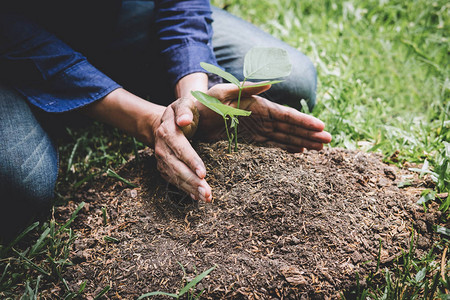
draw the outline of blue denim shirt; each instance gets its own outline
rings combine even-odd
[[[6,4],[0,4],[0,81],[12,86],[28,99],[32,104],[48,112],[63,112],[78,108],[102,98],[120,86],[90,63],[85,56],[83,46],[75,50],[69,45],[77,45],[77,39],[88,39],[86,53],[93,49],[101,37],[95,35],[95,29],[99,26],[111,26],[111,32],[122,0],[85,0],[71,1],[49,0],[16,0]],[[210,3],[206,0],[187,0],[183,1],[165,0],[155,0],[155,24],[160,43],[161,53],[166,62],[168,75],[173,85],[184,76],[196,72],[205,72],[198,64],[202,61],[216,64],[211,44],[212,35]],[[92,35],[80,37],[77,26],[91,26]],[[67,7],[68,3],[73,3],[72,7]]]

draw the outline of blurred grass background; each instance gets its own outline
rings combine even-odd
[[[450,93],[449,62],[450,3],[446,1],[393,1],[383,0],[345,1],[282,0],[268,1],[249,0],[245,1],[215,0],[214,4],[240,16],[302,51],[312,59],[318,71],[318,105],[313,113],[327,123],[327,129],[334,135],[333,146],[342,146],[353,149],[360,148],[357,143],[363,141],[370,143],[359,143],[366,150],[379,150],[387,157],[400,150],[398,159],[421,163],[426,158],[432,161],[437,153],[445,149],[444,141],[450,142],[450,108],[449,97]]]

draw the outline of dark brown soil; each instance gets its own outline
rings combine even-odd
[[[208,169],[207,179],[213,190],[214,198],[211,204],[197,203],[167,185],[157,173],[155,159],[150,152],[142,152],[139,163],[132,159],[117,173],[138,186],[134,189],[115,179],[104,176],[83,190],[70,207],[83,200],[87,203],[74,226],[79,237],[74,245],[73,262],[64,275],[75,290],[83,280],[88,280],[87,295],[94,295],[107,285],[112,286],[106,297],[131,299],[151,291],[177,292],[185,282],[205,270],[217,266],[197,287],[197,291],[204,289],[203,298],[264,299],[334,298],[356,286],[356,272],[362,278],[376,268],[380,240],[382,244],[381,267],[391,262],[408,248],[413,225],[422,232],[417,243],[419,250],[431,248],[431,225],[436,215],[424,213],[416,203],[418,195],[396,187],[403,171],[382,163],[380,157],[374,154],[329,148],[322,151],[291,154],[278,149],[241,145],[238,153],[226,154],[226,143],[220,142],[215,144],[200,144],[196,146]],[[108,215],[105,225],[102,211],[103,206]],[[114,238],[105,241],[105,236]]]

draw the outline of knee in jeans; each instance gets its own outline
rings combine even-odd
[[[288,77],[282,78],[282,82],[274,85],[266,92],[262,95],[269,99],[280,104],[287,105],[294,108],[299,109],[301,108],[301,99],[305,100],[310,110],[312,110],[316,102],[316,84],[317,86],[316,70],[310,59],[300,52],[292,49],[289,54],[292,65],[292,72]]]
[[[299,102],[303,98],[307,103],[311,111],[315,105],[316,101],[316,97],[317,77],[316,70],[313,64],[309,58],[300,52],[296,52],[295,54],[291,54],[292,65],[293,67],[292,72],[288,79],[288,84],[294,87],[290,89],[292,94],[289,98],[295,99]]]
[[[53,198],[57,175],[57,165],[55,162],[56,155],[47,149],[45,152],[33,151],[32,155],[22,160],[18,156],[6,157],[5,152],[1,156],[1,160],[3,164],[0,168],[0,192],[2,195],[0,202],[2,208],[0,212],[0,240],[8,241],[32,222],[38,219],[41,219],[49,214]]]

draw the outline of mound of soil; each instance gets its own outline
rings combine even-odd
[[[427,217],[415,203],[418,197],[397,187],[401,170],[382,163],[380,157],[375,154],[328,148],[320,152],[307,152],[303,154],[290,154],[278,149],[241,144],[239,153],[227,154],[225,141],[213,144],[195,145],[208,170],[208,181],[214,192],[213,204],[195,202],[166,183],[158,174],[154,157],[150,151],[142,151],[140,159],[128,162],[118,173],[139,187],[132,188],[120,181],[104,176],[83,190],[77,198],[87,203],[74,226],[79,238],[75,241],[72,259],[74,263],[64,275],[75,290],[81,282],[88,280],[87,293],[94,295],[107,285],[112,287],[106,295],[111,298],[134,298],[151,291],[175,292],[201,272],[216,266],[209,276],[196,286],[196,292],[204,289],[203,298],[261,299],[272,298],[334,298],[341,292],[353,288],[357,272],[361,278],[375,270],[381,242],[381,264],[388,264],[409,247],[411,228],[414,223],[424,235],[419,238],[418,248],[429,249],[433,214]]]

